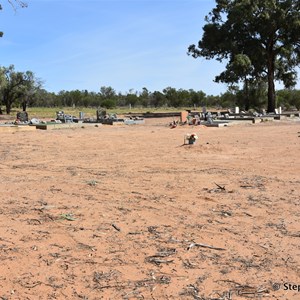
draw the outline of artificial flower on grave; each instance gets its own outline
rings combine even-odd
[[[192,133],[190,136],[190,138],[192,138],[196,140],[198,139],[198,137],[196,133]]]
[[[186,139],[189,143],[190,144],[194,144],[198,138],[197,134],[195,133],[191,133],[193,134],[188,134],[186,135]]]

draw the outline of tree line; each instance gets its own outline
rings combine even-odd
[[[109,109],[117,107],[146,107],[150,108],[165,107],[172,107],[176,108],[185,107],[208,107],[227,108],[238,106],[242,109],[247,109],[261,110],[267,106],[267,85],[263,82],[256,84],[249,85],[246,93],[242,87],[241,89],[237,86],[231,86],[226,93],[218,95],[208,95],[203,91],[196,91],[192,89],[178,89],[171,87],[167,87],[161,91],[149,91],[145,86],[140,92],[132,89],[125,93],[117,92],[113,87],[101,86],[98,92],[93,92],[86,90],[81,90],[61,91],[57,93],[49,92],[43,88],[42,81],[36,77],[32,71],[20,72],[15,70],[15,68],[12,64],[10,67],[0,67],[0,114],[5,110],[7,114],[10,114],[12,107],[18,107],[25,111],[28,106],[35,107],[101,107]],[[300,90],[290,89],[277,90],[277,106],[281,106],[286,109],[296,108],[300,110]]]
[[[188,54],[195,58],[200,57],[208,59],[215,59],[221,62],[226,62],[225,70],[215,77],[215,82],[222,82],[228,84],[228,91],[218,96],[207,95],[202,91],[186,90],[167,87],[161,91],[149,91],[146,87],[139,91],[131,90],[125,94],[118,93],[111,87],[100,87],[99,92],[91,92],[84,90],[62,91],[56,94],[44,90],[41,83],[31,71],[23,72],[16,72],[13,66],[0,68],[0,87],[1,105],[5,106],[5,111],[9,114],[13,105],[22,106],[24,111],[28,105],[41,106],[78,106],[87,107],[87,106],[112,108],[118,106],[132,106],[155,107],[168,106],[173,107],[216,106],[225,108],[238,105],[245,110],[266,108],[268,112],[274,112],[276,107],[281,106],[288,109],[292,107],[300,109],[300,96],[298,90],[293,89],[297,82],[297,68],[300,64],[300,0],[216,0],[216,5],[207,15],[202,37],[197,44],[193,44],[188,47]],[[14,7],[25,7],[28,5],[20,0],[7,0]],[[285,89],[275,92],[275,82],[282,82]],[[0,37],[4,34],[0,31]]]

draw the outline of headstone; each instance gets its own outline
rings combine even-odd
[[[213,123],[212,116],[210,112],[208,112],[207,115],[207,121],[210,125],[211,124]]]
[[[21,122],[28,122],[28,113],[25,111],[21,111],[23,112],[18,112],[17,115],[17,119]]]
[[[239,114],[239,107],[235,107],[235,114]]]
[[[207,111],[206,106],[203,106],[202,108],[202,112],[205,114]]]
[[[188,112],[186,111],[182,111],[180,115],[180,122],[183,123],[187,122]]]
[[[278,114],[278,109],[275,109],[275,114]]]
[[[97,116],[97,120],[104,119],[106,115],[106,110],[104,110],[100,108],[99,109],[98,108],[96,112]]]
[[[56,112],[56,120],[58,120],[62,122],[63,123],[68,123],[73,122],[73,116],[69,115],[64,113],[64,111],[60,111]]]
[[[278,109],[279,114],[282,114],[282,108],[280,106]]]

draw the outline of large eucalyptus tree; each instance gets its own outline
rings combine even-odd
[[[297,76],[296,68],[300,63],[300,0],[216,0],[216,7],[210,12],[206,18],[207,23],[203,28],[203,35],[197,46],[193,45],[189,46],[188,53],[194,57],[204,57],[207,59],[211,59],[215,58],[219,61],[227,61],[226,69],[214,79],[217,82],[224,82],[230,84],[241,82],[252,82],[263,80],[267,82],[268,90],[268,112],[273,112],[276,106],[275,85],[275,81],[281,81],[287,87],[292,87],[296,84]]]
[[[12,106],[15,102],[19,102],[23,105],[23,110],[26,110],[26,106],[28,102],[37,89],[40,88],[41,84],[40,80],[36,79],[34,75],[31,71],[19,72],[15,71],[14,65],[10,65],[9,67],[0,67],[0,94],[2,98],[3,104],[5,105],[7,114],[10,114]]]

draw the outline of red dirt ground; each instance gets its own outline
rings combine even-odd
[[[300,121],[278,121],[249,125],[236,125],[222,128],[190,127],[181,126],[170,130],[167,119],[147,120],[145,125],[127,126],[105,126],[45,131],[40,130],[24,132],[1,132],[0,158],[1,162],[0,250],[0,299],[188,299],[287,299],[300,299],[300,268],[300,209],[300,164],[299,159]],[[184,133],[196,132],[200,138],[194,146],[182,146]],[[278,291],[275,283],[280,284]]]

